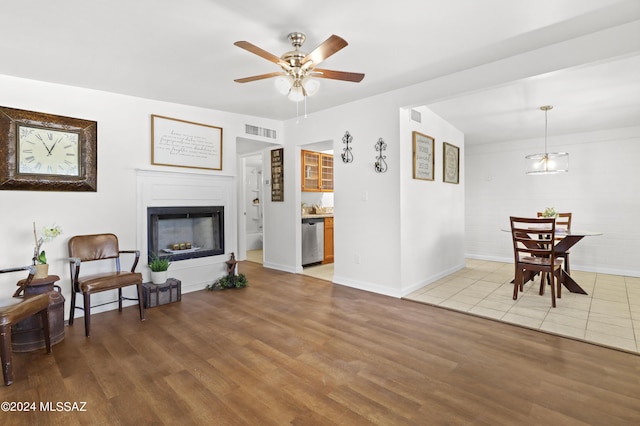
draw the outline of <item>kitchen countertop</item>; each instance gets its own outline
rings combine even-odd
[[[303,219],[312,218],[323,218],[332,217],[335,215],[332,213],[327,213],[325,214],[303,214],[301,218]]]

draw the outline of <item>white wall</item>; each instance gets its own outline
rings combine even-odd
[[[432,187],[442,203],[451,202],[453,214],[450,210],[431,210],[437,219],[433,222],[426,221],[419,208],[430,201],[423,191],[425,187],[411,179],[412,143],[410,126],[401,122],[406,116],[393,94],[386,94],[348,104],[285,123],[286,139],[285,152],[294,152],[292,166],[286,167],[286,180],[295,181],[298,197],[292,205],[297,214],[290,222],[275,219],[264,226],[277,228],[281,237],[287,235],[289,241],[295,241],[295,254],[289,252],[288,262],[297,261],[289,267],[300,271],[300,149],[319,141],[333,140],[334,163],[334,283],[398,297],[405,295],[413,289],[463,265],[464,203],[464,183],[453,185],[435,182]],[[444,139],[463,148],[464,141],[461,133],[425,109],[427,133],[436,135],[440,144]],[[376,173],[373,166],[377,156],[375,145],[380,137],[388,144],[384,153],[388,167],[387,173]],[[340,155],[345,147],[341,139],[347,130],[353,137],[352,150],[354,158],[353,163],[342,163]],[[433,245],[446,232],[448,252],[443,256],[441,251],[434,257]]]
[[[465,157],[464,134],[425,107],[413,108],[421,114],[421,123],[410,120],[410,110],[404,109],[400,111],[400,120],[402,145],[401,166],[401,268],[403,291],[406,294],[464,267],[464,231]],[[412,134],[414,130],[434,138],[434,181],[429,181],[413,179],[413,149]],[[443,142],[447,142],[460,148],[460,169],[459,184],[443,183]]]
[[[45,246],[50,264],[50,274],[59,275],[64,297],[69,300],[70,293],[69,270],[66,261],[68,240],[72,235],[108,232],[117,233],[122,248],[146,250],[137,237],[141,231],[138,219],[136,173],[140,169],[179,174],[186,171],[191,175],[202,174],[205,182],[212,176],[226,178],[234,187],[236,171],[236,138],[243,135],[245,123],[275,129],[281,134],[282,124],[274,121],[176,104],[165,103],[75,87],[52,84],[0,75],[0,90],[3,106],[98,121],[98,172],[97,192],[70,192],[0,191],[0,223],[2,223],[3,243],[0,247],[0,268],[30,264],[33,252],[32,221],[39,227],[55,223],[62,227],[64,234]],[[223,171],[198,171],[183,168],[151,166],[150,114],[155,114],[223,127]],[[183,288],[189,290],[189,285],[214,280],[216,270],[222,275],[228,255],[210,258],[200,277],[189,273],[184,277]],[[236,250],[237,221],[235,191],[230,191],[232,199],[225,220],[226,228],[231,230],[231,235],[226,236],[226,253]],[[6,284],[3,276],[0,296],[10,296],[15,289]],[[148,280],[149,274],[144,256],[138,269]],[[118,305],[109,305],[100,309],[113,309]],[[135,289],[127,289],[132,297]],[[64,317],[68,317],[68,301]]]
[[[265,160],[265,184],[263,188],[265,196],[263,227],[263,265],[269,268],[292,272],[298,272],[302,269],[295,265],[301,265],[301,252],[296,248],[300,246],[300,232],[296,233],[296,229],[295,224],[300,224],[300,199],[299,195],[300,179],[299,175],[296,171],[301,166],[296,161],[299,156],[294,149],[290,149],[285,146],[283,150],[283,165],[284,201],[271,201],[271,160],[270,149],[266,151]],[[289,138],[285,127],[284,140]]]
[[[296,234],[296,266],[299,270],[301,264],[300,251],[300,148],[321,141],[333,140],[334,162],[334,282],[379,293],[398,295],[400,287],[397,268],[399,264],[399,174],[398,107],[385,96],[379,96],[312,114],[306,119],[285,121],[286,141],[285,151],[294,152],[293,167],[286,171],[295,177],[297,196],[295,205],[296,217],[293,225],[281,224]],[[373,166],[376,155],[374,145],[380,136],[389,144],[385,153],[390,171],[380,174],[376,173]],[[354,162],[347,164],[341,162],[340,157],[343,148],[342,138],[347,129],[353,136],[353,148]]]
[[[524,174],[524,155],[540,152],[544,147],[543,140],[527,140],[468,147],[466,153],[466,231],[465,252],[470,257],[512,262],[513,256],[509,233],[500,230],[509,226],[509,215],[535,216],[536,212],[548,207],[554,207],[559,211],[572,213],[572,229],[604,232],[602,236],[586,237],[571,249],[571,269],[634,276],[640,276],[640,229],[637,218],[640,207],[640,168],[637,163],[640,156],[640,127],[548,138],[549,151],[567,151],[570,155],[569,172],[554,175],[534,176]]]

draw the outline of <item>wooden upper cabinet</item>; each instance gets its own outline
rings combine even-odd
[[[333,192],[333,155],[313,151],[301,150],[301,173],[302,191],[307,192]]]
[[[320,184],[321,186],[321,190],[327,192],[333,192],[333,155],[321,154],[320,158],[321,168],[321,180]]]

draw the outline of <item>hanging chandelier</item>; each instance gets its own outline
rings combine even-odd
[[[545,136],[544,134],[545,148],[544,153],[532,154],[525,157],[526,174],[553,174],[563,172],[568,172],[569,164],[569,154],[566,152],[548,152],[547,145],[547,126],[548,128],[547,115],[548,111],[554,107],[550,105],[542,106],[539,109],[545,112]]]

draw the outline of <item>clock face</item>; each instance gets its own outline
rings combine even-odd
[[[25,174],[59,175],[68,176],[79,176],[79,135],[78,133],[18,125],[18,173]]]

